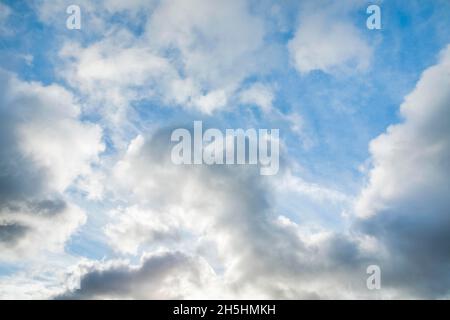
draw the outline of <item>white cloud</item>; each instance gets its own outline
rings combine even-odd
[[[30,277],[29,273],[20,272],[10,276],[4,276],[0,277],[0,299],[5,300],[42,300],[55,295],[61,291],[58,283],[53,283],[52,281],[48,281],[42,277]]]
[[[147,209],[143,209],[136,205],[131,207],[115,209],[111,213],[111,219],[105,229],[105,233],[114,248],[121,252],[125,253],[136,254],[142,245],[161,245],[168,241],[170,242],[180,240],[180,231],[175,213],[173,212],[157,212]]]
[[[240,99],[241,103],[246,104],[251,104],[260,107],[263,112],[270,112],[273,108],[273,102],[275,98],[275,94],[273,88],[267,85],[259,83],[255,83],[248,88],[242,91],[240,95]]]
[[[63,250],[65,242],[78,227],[85,222],[85,214],[64,195],[64,191],[80,176],[89,176],[91,169],[90,165],[98,160],[98,154],[104,149],[101,139],[101,129],[96,125],[79,121],[80,110],[70,93],[57,85],[44,86],[39,83],[22,81],[10,73],[0,70],[1,87],[0,110],[1,117],[0,136],[0,161],[2,172],[0,179],[0,234],[1,260],[23,259],[38,256],[43,252],[59,252]]]
[[[208,113],[213,110],[224,106],[223,99],[212,101],[206,105],[202,104],[203,96],[207,96],[214,92],[224,92],[228,97],[232,95],[243,80],[250,74],[257,72],[260,67],[257,63],[264,54],[263,47],[264,27],[263,20],[249,13],[248,4],[243,1],[220,1],[212,2],[203,0],[185,1],[172,0],[165,2],[156,9],[149,22],[147,30],[148,40],[160,51],[175,49],[174,53],[181,70],[187,79],[192,79],[204,93],[192,98],[192,104]]]
[[[444,198],[449,185],[448,179],[449,169],[447,160],[450,154],[449,110],[450,94],[448,89],[450,85],[450,46],[442,52],[439,64],[429,68],[423,74],[415,89],[406,98],[400,108],[401,114],[404,119],[402,123],[390,126],[385,133],[373,140],[370,144],[370,150],[374,167],[369,174],[369,184],[362,194],[357,205],[356,211],[363,217],[368,217],[391,207],[391,203],[411,200],[416,197],[423,198],[425,189],[439,198]]]
[[[281,191],[288,192],[293,192],[305,195],[317,201],[325,201],[335,203],[348,203],[352,200],[349,196],[341,192],[322,186],[318,184],[312,183],[305,181],[300,177],[295,175],[288,171],[283,177],[277,186]]]
[[[305,74],[315,70],[320,70],[327,73],[331,73],[342,70],[346,71],[354,69],[361,71],[366,70],[370,64],[372,53],[371,47],[363,37],[358,27],[352,24],[348,16],[347,12],[352,6],[342,6],[341,3],[331,3],[328,1],[321,1],[313,5],[306,5],[299,18],[300,22],[293,39],[288,43],[288,47],[292,64],[300,73]]]
[[[74,89],[89,98],[89,108],[99,111],[106,122],[119,127],[127,122],[129,107],[130,102],[157,96],[165,99],[166,91],[171,93],[171,82],[178,79],[178,74],[167,59],[159,56],[150,48],[137,42],[136,38],[125,30],[103,39],[86,48],[82,48],[79,44],[71,42],[65,44],[60,52],[61,58],[66,61],[65,68],[60,69],[61,76],[65,78]]]
[[[250,13],[247,2],[237,1],[217,1],[213,3],[205,0],[185,1],[172,0],[159,3],[155,8],[146,12],[146,24],[142,35],[135,35],[123,29],[119,31],[113,25],[106,28],[105,36],[98,41],[84,47],[76,43],[66,43],[60,54],[65,66],[60,73],[75,89],[95,100],[101,99],[105,102],[123,107],[112,112],[121,122],[127,112],[121,109],[131,101],[151,98],[155,98],[167,105],[175,105],[198,110],[208,114],[224,108],[237,99],[237,92],[242,82],[249,76],[265,72],[261,65],[271,65],[262,61],[268,60],[269,52],[264,45],[264,24],[262,19]],[[99,18],[106,21],[110,18],[106,15]]]

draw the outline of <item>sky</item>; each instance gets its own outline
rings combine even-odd
[[[16,1],[0,0],[0,299],[445,299],[450,297],[450,4],[447,0],[256,1],[252,0],[99,0],[42,0]],[[192,131],[194,121],[202,121],[204,129],[279,129],[279,171],[273,175],[260,175],[259,165],[175,165],[171,158],[171,133],[179,127]],[[380,8],[381,28],[369,29],[367,7],[375,4]],[[379,266],[381,283],[379,289],[368,288],[368,266]],[[65,10],[72,4],[80,8],[80,29],[68,29],[67,22],[74,12]]]

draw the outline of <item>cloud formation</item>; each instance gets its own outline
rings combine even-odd
[[[372,56],[372,49],[363,36],[359,28],[344,18],[355,5],[352,1],[347,1],[345,7],[340,3],[333,3],[329,1],[320,1],[315,3],[306,3],[299,17],[300,22],[293,39],[288,43],[288,47],[292,63],[299,73],[306,74],[315,70],[319,70],[328,73],[332,73],[338,71],[346,71],[354,69],[361,71],[365,70],[369,67]]]
[[[163,141],[168,141],[171,130],[166,128],[146,138],[139,136],[131,143],[123,159],[114,168],[115,185],[136,205],[121,211],[119,220],[106,227],[113,245],[123,251],[136,253],[151,248],[168,248],[190,252],[195,256],[201,256],[211,273],[210,283],[206,284],[217,289],[207,297],[221,298],[230,297],[288,298],[367,298],[380,297],[378,293],[368,291],[365,286],[366,267],[371,264],[379,264],[383,271],[383,291],[381,297],[390,298],[409,297],[446,297],[448,285],[443,279],[447,273],[447,240],[448,182],[448,125],[447,121],[449,48],[441,53],[440,62],[424,72],[414,91],[405,98],[401,111],[405,118],[404,122],[390,127],[387,132],[373,141],[371,147],[374,166],[369,175],[369,183],[356,202],[356,211],[360,216],[354,219],[350,232],[340,232],[296,223],[273,208],[272,180],[260,176],[253,171],[231,166],[175,166],[169,160],[171,147]],[[347,202],[352,200],[337,192],[306,183],[299,178],[290,176],[284,187],[308,196],[336,202]],[[190,285],[185,294],[189,297],[197,296],[205,288],[197,283]],[[104,295],[113,294],[113,290],[93,280]],[[87,272],[81,279],[78,297],[88,297],[83,295],[83,279],[91,279]],[[134,292],[126,289],[127,297],[136,297]],[[94,279],[98,271],[93,268],[92,272]],[[84,280],[87,288],[92,284]],[[408,187],[402,186],[409,179]]]
[[[24,259],[46,251],[61,251],[65,242],[78,227],[85,222],[85,214],[76,206],[66,199],[64,192],[79,176],[89,175],[91,169],[90,164],[98,160],[98,155],[103,149],[100,128],[96,125],[79,121],[79,109],[70,93],[58,85],[44,86],[36,82],[23,82],[11,73],[0,70],[0,163],[1,167],[0,186],[0,259]]]
[[[208,265],[201,259],[187,256],[180,252],[163,252],[143,255],[139,265],[132,265],[128,262],[124,261],[97,262],[87,261],[81,263],[70,273],[67,281],[69,287],[68,291],[55,296],[54,299],[181,299],[195,296],[200,294],[204,295],[214,275]]]
[[[337,297],[339,289],[351,282],[357,291],[363,291],[365,284],[364,262],[368,261],[368,251],[363,248],[364,240],[326,230],[315,231],[303,228],[279,213],[271,205],[271,180],[259,175],[257,168],[253,170],[237,166],[177,166],[170,162],[170,146],[166,143],[170,136],[171,129],[163,129],[147,138],[139,136],[132,141],[125,156],[114,168],[114,184],[118,193],[127,198],[131,206],[114,213],[112,220],[105,230],[113,247],[122,252],[135,254],[160,248],[186,252],[201,258],[211,271],[210,281],[215,289],[205,294],[205,289],[198,285],[190,286],[185,297],[221,298],[230,297],[288,298]],[[91,280],[104,297],[113,296],[120,290],[110,287],[106,279],[96,281],[100,265],[81,276],[80,289],[67,293],[69,297],[91,298],[90,292]],[[124,286],[123,297],[155,298],[153,290],[147,290],[146,295],[127,288],[127,280],[117,280]],[[128,267],[118,275],[118,279],[134,277],[135,272],[151,272],[149,268],[141,266],[138,270]],[[177,267],[168,262],[167,277],[176,277]],[[359,273],[360,277],[351,278],[352,269]],[[141,280],[143,286],[151,281],[152,276],[148,274],[149,280]],[[140,284],[134,289],[140,292]],[[112,271],[111,278],[117,274]]]
[[[250,13],[248,4],[244,1],[217,1],[213,3],[205,0],[185,1],[172,0],[159,3],[148,10],[147,20],[142,26],[143,30],[142,34],[137,35],[126,29],[117,30],[115,26],[105,27],[110,30],[104,38],[85,46],[70,42],[65,45],[60,54],[68,66],[60,73],[73,87],[93,98],[102,100],[122,107],[130,101],[153,98],[167,105],[195,109],[207,114],[230,106],[233,101],[237,101],[237,93],[242,82],[253,75],[268,71],[260,65],[268,65],[270,50],[264,46],[265,25],[261,18]],[[103,4],[94,10],[88,8],[88,12],[107,12],[108,4]],[[99,13],[96,17],[104,22],[107,18]],[[41,9],[43,17],[48,15],[46,9]],[[135,7],[133,2],[128,8]]]
[[[356,212],[361,218],[359,227],[368,234],[377,238],[388,249],[389,257],[384,262],[384,268],[388,281],[395,285],[409,289],[414,296],[441,297],[447,295],[450,284],[448,277],[450,241],[449,235],[450,223],[450,201],[448,196],[450,191],[450,91],[450,46],[440,53],[439,63],[425,70],[413,91],[406,96],[400,110],[403,121],[388,128],[386,132],[375,139],[370,144],[373,166],[369,173],[368,182],[356,204]]]
[[[27,8],[31,21],[21,20],[17,38],[5,37],[8,47],[0,55],[20,57],[0,68],[0,297],[78,299],[280,298],[284,299],[373,298],[449,298],[449,164],[450,46],[443,50],[437,63],[429,58],[450,39],[431,40],[429,25],[444,26],[448,19],[436,25],[434,13],[414,32],[395,33],[395,26],[386,24],[387,30],[369,32],[386,47],[374,54],[365,32],[365,9],[359,0],[294,2],[284,4],[250,1],[167,0],[163,1],[126,0],[78,1],[82,11],[82,30],[65,29],[66,8],[71,0],[40,0],[31,4],[0,6],[0,34],[7,34],[21,16],[15,11]],[[257,165],[174,165],[171,160],[171,132],[176,128],[189,128],[195,119],[219,128],[280,128],[280,170],[276,176],[261,176]],[[382,290],[370,291],[366,286],[366,267],[374,263],[382,267]],[[390,84],[401,78],[412,85],[423,70],[419,81],[400,107],[401,122],[392,113],[406,91]],[[425,30],[426,41],[411,52],[405,44],[420,42],[414,36]],[[368,155],[369,172],[355,170]],[[392,23],[397,11],[382,9]],[[356,147],[348,132],[361,134]],[[389,95],[378,98],[389,85]],[[363,73],[376,66],[378,73]],[[340,77],[349,72],[356,77]]]

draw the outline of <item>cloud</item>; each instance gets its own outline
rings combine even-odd
[[[273,107],[273,102],[275,98],[275,94],[273,89],[269,86],[259,83],[255,83],[248,88],[242,91],[240,95],[240,99],[241,103],[255,105],[261,108],[262,111],[267,113],[271,111]]]
[[[347,1],[345,6],[327,1],[321,1],[317,3],[308,3],[304,5],[299,18],[300,22],[295,34],[294,38],[289,41],[288,46],[291,61],[294,67],[303,75],[315,70],[319,70],[328,73],[333,73],[337,71],[344,71],[353,70],[364,71],[369,67],[373,50],[363,37],[358,27],[351,23],[348,12],[355,6],[351,1]]]
[[[166,105],[198,110],[204,113],[209,114],[230,106],[232,102],[238,101],[238,91],[243,81],[252,76],[266,72],[270,67],[269,59],[272,49],[264,43],[265,27],[263,19],[251,13],[247,3],[240,1],[217,1],[213,3],[204,0],[186,1],[171,0],[162,2],[146,12],[141,34],[137,34],[123,28],[119,29],[111,20],[111,15],[105,14],[98,16],[105,24],[105,35],[98,40],[82,46],[76,42],[67,42],[60,52],[60,56],[65,67],[61,70],[61,75],[75,89],[95,100],[113,104],[117,118],[122,121],[127,110],[124,106],[133,101],[156,99]],[[261,68],[262,64],[268,68]]]
[[[104,119],[115,125],[119,125],[127,120],[127,113],[130,102],[153,97],[163,97],[171,91],[171,83],[179,78],[178,74],[171,64],[169,60],[156,54],[154,50],[143,43],[139,43],[133,35],[126,31],[120,31],[113,36],[109,36],[85,48],[74,42],[68,42],[61,49],[60,56],[65,62],[61,74],[75,90],[88,97],[90,102],[90,109],[95,107],[99,108]]]
[[[327,188],[313,183],[309,183],[303,180],[302,178],[295,175],[291,172],[287,172],[276,187],[285,192],[293,192],[305,195],[317,201],[326,201],[334,203],[346,203],[350,202],[351,198],[347,195],[338,191]]]
[[[61,291],[59,284],[48,280],[47,275],[32,275],[28,272],[18,272],[12,275],[3,275],[0,278],[0,299],[5,300],[43,300],[55,295]]]
[[[450,264],[449,253],[450,207],[449,195],[450,189],[450,91],[450,45],[441,52],[439,63],[425,70],[413,91],[406,96],[400,110],[403,121],[390,127],[370,143],[373,167],[369,173],[368,183],[361,193],[355,209],[360,218],[359,228],[368,234],[377,238],[388,250],[390,254],[383,267],[386,279],[383,283],[406,288],[412,295],[426,297],[441,297],[448,293],[449,283],[448,271]]]
[[[214,278],[214,273],[202,259],[188,256],[180,252],[163,252],[143,255],[139,265],[132,265],[126,261],[93,262],[89,261],[81,262],[68,277],[69,287],[66,292],[57,295],[55,299],[181,299],[198,295],[205,295]]]
[[[344,234],[338,234],[326,229],[316,230],[295,223],[272,207],[272,180],[259,176],[258,169],[239,166],[177,166],[170,162],[170,128],[164,128],[148,137],[139,136],[131,142],[127,152],[114,168],[112,177],[114,182],[109,183],[119,198],[126,199],[129,207],[117,209],[105,229],[111,246],[124,253],[138,253],[162,248],[198,255],[207,262],[217,275],[215,283],[221,290],[209,294],[209,298],[238,297],[281,298],[336,297],[341,294],[337,292],[348,283],[353,283],[356,291],[366,294],[364,264],[369,260],[370,252],[364,249],[364,239]],[[325,191],[324,196],[342,200],[340,194]],[[355,277],[352,271],[361,275]],[[350,291],[344,294],[351,297]]]
[[[80,279],[79,289],[69,289],[60,297],[79,298],[107,298],[111,297],[148,298],[175,297],[205,297],[205,288],[213,287],[207,298],[246,297],[267,298],[391,298],[444,297],[448,292],[446,278],[448,267],[448,220],[445,214],[448,210],[448,122],[447,118],[450,49],[445,49],[437,65],[426,70],[414,91],[406,97],[401,109],[405,122],[393,126],[370,144],[374,166],[369,177],[369,183],[358,200],[356,210],[359,214],[349,231],[340,231],[294,221],[275,207],[273,178],[260,176],[257,169],[234,166],[175,166],[170,161],[170,135],[172,128],[164,128],[151,135],[140,135],[131,142],[126,152],[114,167],[110,185],[112,191],[128,205],[124,208],[119,208],[105,229],[112,247],[125,254],[139,254],[148,250],[169,250],[153,263],[145,257],[138,266],[125,261],[117,265],[114,260],[95,264],[74,278]],[[347,203],[353,199],[341,193],[308,182],[289,174],[283,186],[288,194],[299,193],[319,201]],[[383,292],[373,292],[366,289],[366,267],[371,264],[381,265]],[[185,282],[179,296],[167,291],[166,279],[175,279],[181,274]],[[206,276],[206,281],[190,281],[196,270]],[[201,260],[202,268],[193,267],[190,261]],[[183,252],[181,260],[166,257],[178,256],[177,252]],[[161,273],[160,264],[164,264],[166,272]],[[304,213],[298,212],[301,222]]]
[[[86,220],[84,212],[73,204],[67,203],[63,200],[59,199],[55,200],[48,200],[46,197],[45,200],[27,201],[11,204],[7,208],[3,203],[0,214],[0,242],[1,254],[0,259],[4,261],[10,261],[30,259],[37,257],[41,254],[49,252],[62,252],[64,248],[65,243],[80,225],[84,224]]]
[[[264,60],[264,23],[262,19],[250,13],[248,3],[244,1],[217,1],[213,3],[209,1],[197,0],[188,2],[175,0],[177,1],[167,1],[157,8],[148,23],[147,34],[149,41],[161,51],[172,50],[180,70],[185,76],[186,80],[192,80],[201,91],[192,97],[186,102],[208,113],[226,105],[226,100],[220,99],[214,99],[210,104],[203,104],[201,100],[215,92],[222,92],[229,100],[242,81],[250,75],[260,72],[262,57]]]
[[[0,166],[1,170],[0,181],[0,260],[9,260],[36,256],[45,251],[62,251],[65,242],[78,227],[85,222],[85,214],[67,199],[63,192],[80,176],[88,176],[91,171],[90,164],[98,160],[98,153],[103,150],[100,127],[79,121],[80,111],[71,94],[57,85],[44,86],[39,83],[22,81],[10,73],[0,70]]]
[[[156,212],[149,212],[148,209],[143,209],[136,205],[131,207],[115,209],[111,213],[112,218],[105,229],[105,233],[113,247],[120,252],[127,253],[136,254],[140,246],[147,245],[160,245],[166,242],[172,242],[180,240],[180,235],[181,231],[177,226],[177,220],[173,219],[170,211],[164,214]]]

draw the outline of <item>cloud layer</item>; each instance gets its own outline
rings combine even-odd
[[[450,153],[450,48],[447,44],[436,60],[433,52],[450,40],[444,37],[416,54],[403,49],[405,32],[396,35],[392,10],[383,10],[391,24],[382,32],[366,34],[361,1],[306,1],[281,5],[274,2],[185,0],[147,1],[78,1],[82,11],[82,30],[65,30],[65,9],[72,1],[41,1],[28,5],[33,21],[13,31],[19,33],[14,38],[9,27],[16,23],[18,6],[0,5],[0,32],[8,48],[0,49],[0,56],[21,57],[0,67],[0,297],[75,299],[212,299],[449,298],[450,203]],[[171,132],[177,128],[191,128],[195,120],[203,120],[205,127],[230,128],[280,128],[280,170],[276,176],[261,176],[258,165],[175,165],[171,160]],[[380,265],[382,272],[382,290],[370,291],[366,285],[368,265]],[[385,84],[392,85],[395,99],[384,95]],[[417,32],[436,23],[432,15]],[[405,78],[405,88],[391,79]],[[401,100],[399,120],[394,114]]]

